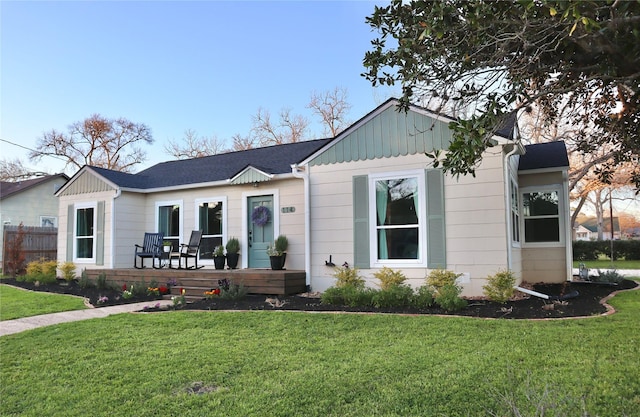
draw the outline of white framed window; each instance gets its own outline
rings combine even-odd
[[[183,220],[182,208],[183,204],[182,200],[174,200],[170,201],[160,201],[155,203],[156,222],[157,232],[162,232],[164,236],[164,241],[171,241],[173,248],[177,250],[182,240]]]
[[[74,221],[73,249],[74,257],[74,261],[79,262],[84,262],[88,263],[95,262],[96,256],[96,226],[97,202],[91,202],[89,203],[79,203],[74,205],[75,216]]]
[[[510,179],[510,196],[511,218],[511,238],[512,242],[515,246],[519,246],[520,242],[520,215],[519,194],[518,187],[516,183],[513,179]]]
[[[203,232],[200,248],[200,259],[205,260],[212,260],[215,247],[220,245],[224,245],[226,241],[227,197],[211,197],[213,198],[197,199],[195,202],[196,211],[195,216],[196,221],[195,228]]]
[[[382,174],[369,175],[369,201],[370,249],[371,265],[375,267],[388,266],[426,266],[426,212],[425,179],[423,170],[416,170]]]
[[[58,227],[58,218],[55,216],[40,216],[40,227],[50,227],[54,228]]]
[[[542,188],[540,187],[522,189],[520,194],[521,198],[522,216],[521,225],[524,232],[524,243],[528,246],[559,246],[564,244],[564,225],[565,221],[562,215],[564,212],[564,203],[560,186],[555,187],[551,186]]]

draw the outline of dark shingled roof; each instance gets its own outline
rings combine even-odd
[[[556,141],[552,142],[528,145],[525,146],[525,154],[520,156],[518,171],[549,168],[554,168],[569,167],[569,162],[566,147],[564,141]]]
[[[53,179],[60,178],[67,180],[70,179],[64,174],[56,174],[37,178],[14,182],[10,182],[0,181],[0,199],[3,199],[12,195],[23,191]]]
[[[252,149],[248,150],[220,154],[193,159],[170,161],[157,164],[136,174],[131,174],[94,167],[90,168],[119,187],[143,189],[177,186],[226,180],[233,177],[250,165],[268,174],[283,174],[291,172],[291,165],[300,162],[327,144],[333,139],[319,139],[315,140]]]

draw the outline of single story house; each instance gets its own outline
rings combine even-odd
[[[241,241],[241,268],[269,268],[266,247],[281,233],[290,239],[286,268],[306,271],[307,283],[313,291],[322,291],[334,284],[332,264],[356,266],[372,286],[374,272],[385,266],[403,271],[413,286],[422,285],[430,269],[443,268],[462,274],[463,295],[480,295],[487,276],[505,269],[513,270],[519,280],[530,282],[561,282],[571,278],[571,241],[567,181],[568,158],[563,141],[521,147],[513,138],[514,126],[494,134],[494,146],[486,151],[475,176],[452,178],[436,168],[424,152],[447,148],[451,140],[450,119],[413,105],[407,112],[398,112],[396,99],[389,99],[334,138],[314,140],[157,164],[134,175],[90,166],[83,167],[56,193],[60,199],[58,260],[75,262],[80,269],[132,268],[134,244],[141,242],[144,232],[161,232],[176,245],[187,240],[192,230],[204,231],[199,263],[213,269],[212,249],[235,236]],[[260,221],[252,216],[257,207],[262,207]]]
[[[598,220],[594,217],[586,219],[579,224],[576,236],[576,240],[598,240]],[[603,219],[602,228],[602,240],[611,240],[612,236],[611,229],[611,218],[609,217]],[[613,217],[613,239],[618,241],[621,237],[620,226],[618,217]]]
[[[58,226],[59,199],[55,196],[55,192],[68,181],[69,177],[62,173],[60,174],[48,175],[36,178],[12,182],[0,181],[0,223],[3,229],[7,226],[18,226],[22,223],[25,226],[54,228]],[[0,237],[0,262],[4,253],[4,230]]]

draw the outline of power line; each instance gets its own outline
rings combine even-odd
[[[43,153],[41,152],[22,145],[13,142],[5,139],[0,138],[0,141],[3,142],[7,143],[11,145],[19,147],[39,155],[42,156],[52,157],[53,158],[58,159],[64,162],[67,162],[67,160],[63,158],[56,155],[52,155]]]

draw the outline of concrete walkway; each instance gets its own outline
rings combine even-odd
[[[106,317],[110,315],[131,312],[140,311],[146,306],[154,306],[158,303],[163,306],[172,304],[172,300],[157,300],[144,302],[96,308],[92,308],[41,315],[10,320],[0,321],[0,336],[12,334],[32,329],[61,323]]]

